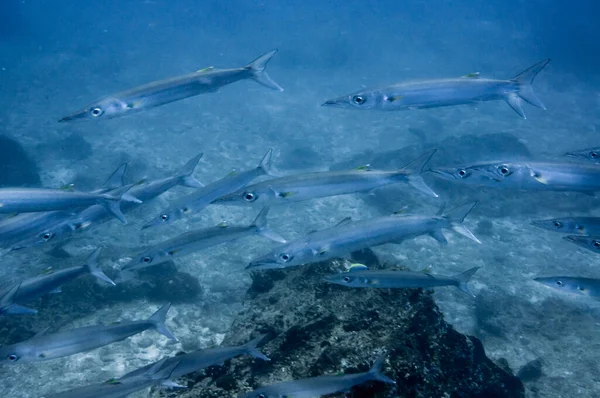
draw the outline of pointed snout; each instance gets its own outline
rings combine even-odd
[[[57,121],[60,123],[76,120],[82,119],[86,117],[87,115],[87,111],[80,111],[71,115],[67,116],[64,117]]]
[[[325,101],[325,102],[320,105],[322,106],[328,106],[337,105],[338,103],[338,101],[336,100],[329,100]]]

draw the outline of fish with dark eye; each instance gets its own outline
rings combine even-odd
[[[571,234],[592,235],[600,235],[600,217],[567,217],[563,218],[559,218],[542,220],[535,220],[530,223],[537,227],[555,232]]]
[[[355,264],[346,272],[325,276],[324,281],[331,283],[354,288],[375,288],[379,289],[388,288],[430,288],[444,286],[454,286],[463,292],[473,297],[475,297],[469,288],[468,283],[471,278],[480,267],[475,267],[457,275],[450,277],[435,275],[423,272],[372,270],[361,264]]]
[[[588,236],[574,235],[570,235],[563,238],[564,239],[594,253],[600,254],[600,236]]]
[[[541,191],[562,191],[580,192],[590,194],[600,190],[600,168],[594,165],[581,163],[554,162],[504,161],[500,162],[477,164],[468,166],[435,168],[428,171],[438,178],[473,185],[507,189]]]
[[[313,398],[344,391],[348,391],[355,386],[371,381],[376,381],[392,385],[397,383],[382,373],[382,369],[385,359],[383,355],[377,358],[369,371],[362,373],[334,376],[321,376],[304,379],[286,381],[259,388],[251,392],[239,396],[239,398],[280,398],[284,397],[303,398]]]
[[[225,69],[205,68],[193,73],[147,84],[122,92],[114,94],[94,102],[83,109],[71,115],[63,117],[59,122],[79,120],[109,119],[142,111],[201,94],[216,92],[222,87],[241,80],[251,79],[264,86],[274,90],[283,91],[281,87],[270,78],[266,71],[266,65],[278,50],[273,50],[259,57],[244,67],[231,69]]]
[[[535,281],[556,290],[567,293],[595,297],[600,297],[600,279],[580,277],[558,276],[551,276],[549,277],[542,277],[534,278]]]
[[[577,160],[590,162],[596,164],[600,164],[600,147],[592,147],[589,148],[568,152],[563,155]]]
[[[522,106],[523,100],[536,108],[546,109],[542,102],[538,99],[533,90],[532,84],[536,76],[551,61],[547,59],[533,65],[511,79],[503,80],[481,78],[478,73],[472,73],[459,78],[406,82],[383,87],[366,89],[326,101],[322,106],[327,106],[351,109],[392,111],[399,110],[424,109],[476,103],[495,100],[504,100],[518,114],[524,119],[527,119]]]

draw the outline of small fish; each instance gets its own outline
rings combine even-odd
[[[455,286],[465,293],[475,298],[475,296],[470,290],[468,284],[471,278],[480,267],[474,267],[460,274],[450,277],[441,276],[423,272],[395,271],[369,270],[364,266],[356,266],[350,268],[349,272],[335,274],[324,277],[324,281],[340,285],[357,288],[429,288],[441,286]]]
[[[348,391],[353,387],[369,381],[377,381],[389,384],[396,384],[396,382],[388,377],[382,374],[382,368],[385,359],[384,356],[379,356],[376,360],[372,367],[368,372],[338,376],[321,376],[304,379],[286,381],[259,388],[240,397],[243,398],[279,398],[283,397],[304,398],[312,398],[344,391]]]
[[[545,110],[546,108],[533,91],[532,84],[536,76],[551,60],[547,59],[533,65],[529,68],[509,80],[484,79],[479,77],[479,73],[466,75],[460,78],[410,82],[401,83],[383,87],[363,90],[327,101],[321,105],[352,109],[376,110],[392,110],[423,109],[475,103],[494,100],[504,100],[517,113],[524,119],[527,119],[522,107],[523,100],[531,105]]]
[[[144,367],[145,372],[136,377],[125,379],[111,379],[106,382],[93,384],[46,396],[46,398],[123,398],[128,396],[133,393],[152,386],[159,385],[169,387],[186,388],[169,380],[174,377],[173,372],[179,365],[179,361],[174,361],[168,364],[166,358],[148,367]]]
[[[584,160],[596,164],[600,164],[600,147],[593,147],[565,153],[564,156],[570,157],[579,160]]]
[[[570,235],[563,238],[564,239],[577,245],[583,248],[598,254],[600,254],[600,236],[588,236],[574,235]]]
[[[205,186],[190,194],[176,200],[165,210],[152,220],[143,226],[142,229],[163,225],[167,225],[196,213],[203,209],[218,198],[240,189],[256,178],[263,175],[270,175],[271,171],[271,164],[272,148],[265,155],[257,167],[246,171],[227,175],[223,178]]]
[[[435,152],[434,150],[419,157],[400,170],[390,171],[379,171],[363,168],[347,171],[341,171],[321,172],[293,175],[271,179],[248,186],[238,191],[222,197],[214,201],[215,204],[232,205],[256,205],[269,206],[291,202],[295,202],[313,199],[373,190],[391,184],[402,182],[408,183],[420,191],[431,196],[438,197],[425,183],[420,175],[423,169]]]
[[[530,223],[537,227],[561,233],[588,235],[600,235],[600,217],[564,217],[566,218],[561,218],[541,220],[535,220]]]
[[[120,341],[149,329],[153,329],[172,340],[177,341],[175,337],[168,329],[165,324],[167,313],[170,307],[170,302],[162,307],[147,320],[123,322],[119,324],[106,326],[102,325],[90,326],[68,330],[52,334],[40,333],[28,340],[14,344],[0,347],[0,364],[8,365],[44,361],[88,351],[116,342]]]
[[[121,200],[131,202],[142,203],[139,200],[124,196],[132,187],[132,185],[128,185],[107,193],[90,193],[71,191],[66,191],[58,189],[30,188],[0,188],[0,213],[17,213],[40,212],[60,210],[71,210],[79,208],[88,207],[96,204],[100,205],[125,225],[126,221],[120,209]]]
[[[147,249],[135,257],[127,264],[122,269],[126,271],[138,270],[146,267],[160,264],[174,259],[179,258],[204,249],[210,247],[249,236],[258,235],[279,243],[286,243],[285,239],[275,232],[268,228],[267,223],[268,208],[264,208],[255,219],[252,224],[245,226],[228,226],[221,224],[214,227],[190,231]]]
[[[395,215],[356,221],[344,219],[336,226],[322,230],[313,232],[304,237],[289,242],[275,249],[269,253],[250,262],[246,268],[250,270],[269,269],[277,269],[319,262],[346,255],[359,250],[388,243],[398,243],[422,235],[429,235],[435,239],[441,244],[448,244],[442,229],[450,229],[476,242],[481,243],[462,223],[477,203],[471,202],[460,206],[448,212],[434,216],[412,216]]]
[[[178,362],[179,364],[172,373],[171,378],[175,379],[191,373],[199,371],[210,366],[221,366],[228,360],[241,355],[249,355],[267,362],[271,360],[256,348],[265,337],[265,335],[261,335],[243,345],[232,347],[221,347],[199,350],[190,353],[164,359],[166,366]],[[120,380],[124,381],[133,377],[137,377],[155,364],[151,364],[124,375]]]
[[[499,162],[480,164],[465,167],[449,168],[440,168],[429,170],[435,176],[447,180],[456,181],[466,184],[498,188],[525,190],[560,191],[584,192],[589,194],[600,190],[600,167],[587,164],[555,162],[506,162]]]
[[[110,214],[102,206],[94,205],[80,212],[71,215],[43,228],[37,229],[35,233],[28,232],[29,238],[22,238],[11,246],[13,251],[64,240],[78,232],[86,231],[111,219]],[[134,184],[128,194],[145,202],[149,201],[178,185],[193,188],[202,188],[202,184],[192,176],[197,165],[203,154],[201,153],[189,160],[183,168],[170,177],[153,180],[139,184]],[[140,203],[126,202],[121,205],[122,211],[126,213],[138,207]]]
[[[535,281],[554,289],[568,293],[588,296],[593,297],[600,297],[600,279],[578,277],[558,276],[553,276],[549,277],[542,277],[534,278]]]
[[[232,69],[205,69],[185,75],[147,84],[122,92],[114,94],[91,104],[71,115],[63,117],[59,122],[78,120],[109,119],[145,110],[201,94],[215,92],[222,87],[240,80],[251,79],[262,85],[274,90],[283,91],[281,87],[270,78],[266,71],[266,65],[278,50],[273,50],[259,57],[244,67]]]
[[[61,286],[75,279],[84,274],[88,273],[112,285],[116,284],[104,274],[96,263],[101,249],[96,249],[89,257],[84,265],[66,268],[54,271],[46,272],[39,276],[22,281],[17,292],[12,298],[12,304],[0,310],[0,314],[4,313],[9,314],[27,314],[36,313],[37,311],[25,307],[20,304],[32,301],[48,293],[59,292]]]

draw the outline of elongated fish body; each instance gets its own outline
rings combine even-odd
[[[253,180],[263,175],[269,175],[270,171],[272,150],[269,150],[257,167],[243,172],[230,174],[223,178],[207,185],[186,196],[180,198],[176,200],[166,209],[144,226],[143,229],[153,227],[160,225],[167,225],[200,211],[217,199],[240,189],[245,186]]]
[[[370,270],[363,266],[351,268],[349,272],[335,274],[324,277],[324,280],[330,283],[356,288],[430,288],[444,286],[454,286],[466,293],[473,296],[469,289],[467,284],[471,277],[480,267],[475,267],[468,270],[461,274],[451,277],[430,274],[422,272]]]
[[[423,192],[433,196],[437,196],[424,182],[419,175],[420,171],[435,152],[435,150],[420,157],[414,161],[419,163],[418,172],[412,171],[406,168],[394,171],[378,171],[365,169],[359,170],[322,172],[292,175],[268,180],[251,185],[215,200],[214,204],[237,205],[258,204],[262,206],[269,206],[318,198],[368,191],[394,183],[406,182]]]
[[[254,339],[243,345],[232,347],[222,347],[200,350],[186,354],[179,355],[161,360],[168,366],[178,362],[179,364],[173,371],[171,375],[173,379],[195,372],[199,371],[210,366],[222,366],[226,361],[241,355],[249,355],[267,361],[271,360],[258,350],[256,346],[264,339],[265,335],[262,335]],[[156,364],[151,364],[126,374],[119,380],[126,380],[132,377],[138,377]]]
[[[430,235],[444,245],[448,243],[441,230],[450,228],[478,242],[476,238],[461,223],[475,205],[473,202],[457,208],[442,216],[390,216],[356,221],[344,220],[339,224],[330,228],[313,232],[302,238],[292,241],[277,248],[265,255],[252,261],[246,268],[250,270],[282,268],[324,261],[334,258],[359,250],[388,243],[398,243],[411,238],[422,235]]]
[[[442,168],[430,170],[436,177],[468,184],[499,188],[526,190],[591,192],[600,191],[600,168],[593,165],[580,163],[522,162],[498,162],[455,168]]]
[[[97,260],[101,249],[96,249],[88,259],[84,265],[66,268],[40,275],[36,277],[25,280],[19,283],[19,288],[12,298],[12,305],[0,311],[1,312],[16,314],[35,313],[35,311],[23,306],[19,305],[36,299],[48,293],[55,292],[60,292],[60,287],[65,284],[85,274],[90,274],[110,284],[115,285],[113,281],[104,274],[97,264]]]
[[[182,387],[173,383],[169,380],[172,376],[173,370],[180,364],[176,361],[170,364],[166,364],[166,360],[162,360],[148,367],[144,367],[145,371],[140,373],[137,377],[128,378],[127,380],[122,379],[112,379],[102,383],[93,384],[46,396],[46,398],[121,398],[126,397],[135,392],[145,388],[160,384],[173,387]]]
[[[31,234],[26,238],[22,238],[13,246],[13,250],[17,250],[36,246],[52,242],[56,242],[69,237],[76,232],[81,232],[106,222],[111,219],[111,215],[103,206],[95,205],[87,208],[65,219],[45,228],[38,229],[35,234]],[[157,197],[176,186],[181,186],[197,188],[202,187],[201,183],[195,179],[192,175],[203,154],[199,154],[186,163],[182,169],[172,176],[147,182],[140,184],[136,184],[130,189],[128,193],[142,202],[147,202]],[[129,202],[122,202],[121,207],[122,212],[126,213],[138,207],[141,203]]]
[[[485,101],[500,100],[505,100],[521,117],[526,118],[522,105],[522,99],[538,108],[545,109],[544,105],[535,95],[531,85],[536,75],[547,65],[550,60],[544,60],[532,66],[512,79],[506,80],[485,79],[476,74],[466,75],[461,78],[406,82],[378,88],[361,90],[338,98],[326,101],[323,105],[353,109],[399,110],[432,108],[476,103]]]
[[[549,277],[543,277],[535,278],[534,280],[556,290],[568,293],[588,296],[593,297],[600,297],[600,279],[578,277],[558,276],[553,276]]]
[[[252,79],[262,85],[275,90],[284,91],[281,87],[271,80],[265,70],[268,62],[278,50],[273,50],[263,55],[244,67],[231,69],[220,69],[208,68],[189,74],[147,84],[119,93],[107,97],[91,104],[72,115],[62,118],[60,122],[82,119],[109,119],[149,109],[201,94],[216,92],[222,87],[241,80]]]
[[[565,153],[564,156],[565,156],[578,160],[586,161],[595,164],[600,164],[600,147],[593,147]]]
[[[246,394],[240,395],[240,398],[279,398],[283,397],[306,398],[312,398],[330,394],[342,391],[348,391],[353,387],[369,381],[377,381],[389,384],[395,384],[394,381],[381,373],[381,368],[383,364],[383,357],[379,357],[376,361],[372,369],[368,372],[339,376],[320,376],[306,379],[294,380],[278,383],[268,386],[262,387]]]
[[[10,247],[16,243],[28,238],[47,228],[51,227],[72,217],[73,213],[65,211],[53,211],[51,212],[29,213],[18,214],[12,217],[7,218],[0,221],[0,247]],[[109,218],[113,216],[107,213]],[[104,209],[101,205],[100,208]]]
[[[51,334],[39,334],[26,341],[7,346],[0,347],[0,364],[12,364],[44,361],[67,356],[91,350],[116,342],[120,341],[149,329],[153,329],[176,341],[176,339],[164,324],[170,304],[167,304],[157,311],[153,316],[146,320],[125,322],[118,324],[106,326],[101,325],[84,327]]]
[[[132,186],[125,186],[111,192],[111,194],[103,193],[91,193],[68,191],[57,189],[29,188],[0,188],[0,213],[16,213],[39,212],[62,210],[70,210],[87,207],[97,204],[100,204],[123,223],[127,223],[119,207],[121,199],[125,201],[141,202],[137,199],[123,197],[124,195]]]
[[[564,239],[596,254],[600,254],[600,235],[596,236],[569,235],[563,238]]]
[[[563,218],[559,218],[543,220],[533,220],[531,225],[548,230],[561,233],[588,235],[600,235],[600,217],[565,217]]]

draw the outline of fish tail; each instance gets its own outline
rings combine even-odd
[[[178,341],[177,339],[167,327],[165,323],[166,321],[166,316],[169,309],[170,309],[171,303],[168,303],[164,305],[149,318],[148,320],[153,323],[156,331],[162,334],[170,339],[174,341]]]
[[[521,105],[521,99],[532,105],[541,109],[546,110],[546,108],[543,104],[537,97],[533,91],[532,84],[537,75],[550,61],[550,59],[546,59],[531,66],[511,79],[518,84],[518,88],[516,92],[508,93],[505,98],[507,102],[522,118],[527,119]]]
[[[257,347],[262,341],[267,336],[264,334],[262,334],[242,346],[246,351],[249,355],[253,356],[253,357],[261,359],[265,361],[270,361],[270,358],[269,358],[260,351]]]
[[[17,283],[12,285],[5,290],[5,294],[0,298],[0,314],[6,313],[7,314],[36,314],[38,311],[14,303],[14,298],[16,297],[17,293],[21,286],[21,283]]]
[[[397,384],[394,380],[386,376],[382,373],[382,369],[385,359],[385,354],[381,354],[375,361],[372,367],[369,371],[369,375],[371,375],[373,380],[376,380],[384,383],[391,384]]]
[[[478,243],[482,243],[466,226],[462,225],[463,221],[472,210],[476,206],[477,202],[469,202],[453,209],[445,213],[443,216],[445,218],[450,222],[450,227],[456,232]]]
[[[204,185],[199,181],[195,179],[192,175],[199,162],[203,155],[203,153],[200,153],[186,163],[182,168],[177,174],[177,176],[179,179],[179,185],[180,185],[192,188],[202,188]]]
[[[437,149],[431,151],[423,154],[417,158],[413,160],[404,166],[401,170],[403,176],[406,176],[406,170],[414,171],[414,173],[408,175],[407,179],[409,184],[416,189],[429,196],[438,197],[438,196],[425,182],[420,174],[424,172],[427,165],[431,158],[435,153]]]
[[[99,268],[97,263],[98,259],[101,249],[97,248],[88,258],[86,261],[85,266],[90,274],[110,284],[115,285],[115,283]]]
[[[283,92],[283,88],[280,86],[270,78],[266,71],[266,65],[275,54],[278,50],[276,49],[262,55],[244,67],[251,71],[253,79],[258,83],[266,87]]]
[[[142,203],[141,201],[131,195],[127,195],[127,192],[136,184],[130,184],[114,190],[109,194],[102,194],[99,203],[101,205],[110,213],[118,219],[124,224],[128,224],[126,220],[120,209],[120,204],[121,200],[129,202]]]
[[[270,229],[267,225],[267,216],[269,211],[269,207],[264,207],[255,219],[252,224],[256,229],[256,233],[261,236],[270,240],[281,243],[286,243],[286,240],[280,235],[276,232]]]
[[[453,277],[457,282],[457,288],[470,296],[475,297],[475,295],[471,291],[468,285],[468,283],[473,275],[475,274],[480,267],[474,267],[457,275]]]

